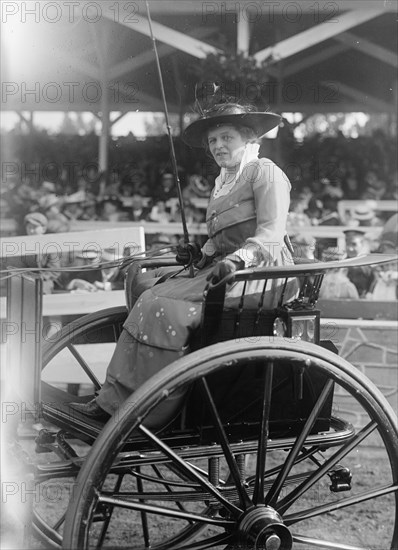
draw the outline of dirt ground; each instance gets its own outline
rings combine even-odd
[[[341,543],[353,540],[363,548],[374,550],[387,550],[389,547],[386,536],[386,527],[391,521],[391,513],[387,506],[381,505],[379,500],[374,499],[365,502],[356,507],[355,513],[347,514],[344,509],[320,517],[315,526],[311,526],[311,537],[322,536],[329,530],[332,540]],[[3,550],[26,548],[38,550],[46,548],[23,529],[23,522],[27,520],[21,507],[12,508],[3,502],[1,518],[2,524],[1,538]],[[377,448],[361,448],[357,454],[356,463],[351,465],[351,469],[353,476],[353,484],[366,486],[367,480],[372,479],[383,480],[386,474],[386,464],[383,457],[383,453]],[[55,522],[66,507],[68,494],[56,492],[52,496],[48,485],[43,499],[44,491],[38,496],[37,490],[32,492],[35,505],[39,506],[49,522]],[[130,547],[128,541],[131,536],[133,526],[126,520],[125,524],[120,524],[118,530],[118,541],[117,548]],[[173,523],[166,518],[158,519],[158,528],[166,538],[173,528]],[[299,550],[307,550],[307,546],[301,544],[293,546]],[[362,540],[361,531],[366,532],[366,540]],[[140,529],[139,522],[133,529]]]

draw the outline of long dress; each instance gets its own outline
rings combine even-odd
[[[109,413],[114,413],[128,396],[154,374],[173,361],[189,352],[190,336],[200,323],[203,294],[207,277],[217,261],[224,258],[243,260],[245,267],[264,265],[280,265],[292,263],[292,258],[284,244],[286,222],[289,206],[290,183],[286,175],[270,159],[260,158],[247,163],[236,180],[220,193],[212,192],[207,210],[206,221],[209,238],[201,252],[214,259],[212,264],[196,273],[194,279],[185,273],[146,290],[139,297],[130,311],[107,371],[106,380],[97,397],[97,403]],[[278,296],[278,281],[274,281],[271,289],[267,291],[264,307],[275,307]],[[234,283],[227,290],[226,305],[233,308],[241,283]],[[254,296],[259,290],[257,281],[249,282],[248,292]],[[297,289],[294,284],[289,290],[291,298]]]

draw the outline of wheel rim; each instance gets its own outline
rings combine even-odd
[[[89,347],[106,332],[107,339],[112,341],[115,346],[121,330],[121,326],[127,315],[125,307],[117,307],[102,311],[82,317],[64,328],[48,342],[43,346],[43,356],[42,371],[49,370],[62,352],[76,363],[76,368],[81,368],[82,362],[87,365],[96,379],[95,364],[90,365],[90,354]],[[57,468],[66,457],[55,453],[50,450],[48,455],[44,455],[49,461],[45,464],[49,475],[41,475],[44,471],[39,472],[36,482],[35,496],[33,500],[32,521],[32,532],[46,547],[60,548],[62,544],[62,536],[68,503],[76,482],[76,473],[70,477],[60,478],[57,474]],[[28,449],[29,453],[39,465],[44,462],[39,455],[35,455],[35,448],[32,441],[20,441],[21,445]],[[87,454],[89,446],[77,443],[77,448],[80,456]],[[46,426],[50,430],[59,430],[56,426]],[[87,383],[90,383],[90,377],[86,375]],[[50,475],[53,467],[54,476]],[[85,344],[87,349],[83,352]]]
[[[77,496],[68,511],[65,530],[65,544],[69,547],[88,548],[98,543],[99,524],[97,511],[112,510],[112,519],[101,538],[109,544],[116,535],[118,546],[168,548],[204,548],[244,543],[254,548],[288,548],[338,547],[344,550],[369,547],[371,541],[387,548],[398,544],[396,527],[398,434],[394,415],[377,389],[345,361],[315,346],[294,344],[276,339],[261,338],[255,345],[243,341],[216,345],[186,357],[169,366],[137,391],[118,419],[117,430],[110,422],[95,444],[79,476]],[[159,434],[150,427],[150,415],[161,406],[168,394],[189,386],[195,378],[202,387],[202,396],[213,422],[211,434],[219,451],[219,465],[212,469],[209,459],[204,467],[193,446],[191,451],[171,444],[164,433]],[[251,367],[261,373],[262,387],[256,436],[252,449],[247,441],[239,443],[230,423],[226,423],[209,387],[210,376],[247,364],[249,356]],[[296,374],[303,373],[308,378],[318,372],[329,379],[292,437],[281,449],[267,436],[274,429],[272,410],[277,374],[287,362]],[[332,384],[339,391],[349,394],[368,416],[367,425],[339,441],[339,429],[322,443],[323,431],[314,444],[312,431],[325,407]],[[148,459],[145,467],[162,464],[163,475],[170,483],[169,489],[159,490],[159,482],[146,483],[141,491],[128,485],[112,495],[106,488],[111,476],[143,463],[146,455]],[[359,453],[377,436],[388,474],[384,480],[372,479],[371,472],[362,472],[362,479],[348,491],[344,490],[349,483],[349,474],[357,470]],[[391,511],[388,523],[374,530],[373,524],[357,524],[356,515],[371,502],[372,514],[379,506]],[[332,529],[335,517],[352,516],[353,533],[340,533]],[[129,533],[112,530],[112,522],[119,514],[135,528]],[[119,453],[132,435],[141,439],[139,452]],[[165,537],[164,525],[175,527],[176,534]],[[239,453],[242,444],[244,468]]]

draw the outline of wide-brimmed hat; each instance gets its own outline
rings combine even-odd
[[[33,213],[28,213],[24,218],[24,224],[30,223],[31,224],[35,226],[42,226],[46,228],[47,228],[48,222],[48,221],[45,215],[41,213],[37,212],[31,212]]]
[[[262,136],[280,124],[282,120],[282,116],[269,112],[261,112],[253,111],[251,107],[240,105],[236,103],[223,103],[214,105],[211,109],[207,110],[202,117],[190,124],[184,131],[182,137],[185,143],[193,147],[203,147],[206,134],[209,129],[225,124],[229,124],[248,127],[253,130],[257,138]]]
[[[366,221],[370,220],[374,218],[375,214],[374,210],[368,205],[364,204],[366,205],[359,205],[355,207],[352,213],[352,217],[357,220],[360,221]]]

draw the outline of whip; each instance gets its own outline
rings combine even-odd
[[[156,41],[153,32],[148,0],[146,0],[146,8],[148,19],[150,33],[155,56],[159,81],[162,97],[164,107],[164,111],[170,147],[173,173],[175,179],[179,204],[181,213],[181,219],[185,244],[189,244],[189,236],[184,209],[180,180],[179,179],[176,159],[174,146],[172,137],[166,100],[162,75]]]

